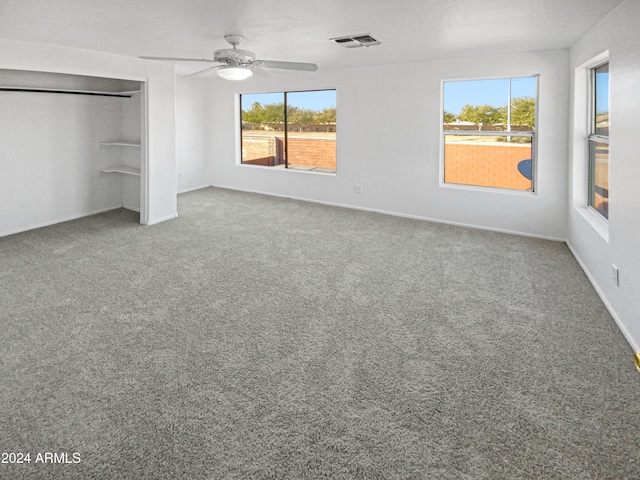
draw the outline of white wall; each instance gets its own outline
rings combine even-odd
[[[183,192],[209,186],[211,177],[212,166],[211,143],[212,133],[210,129],[211,123],[209,118],[216,109],[216,105],[211,100],[209,95],[210,81],[197,78],[186,78],[178,77],[176,84],[176,136],[178,192]]]
[[[99,169],[107,164],[109,152],[98,147],[99,142],[110,141],[121,137],[123,98],[24,92],[0,92],[0,146],[0,159],[2,183],[0,190],[0,235],[5,235],[122,206],[122,183],[116,176],[100,174]],[[4,76],[0,73],[0,85]]]
[[[266,78],[256,76],[244,82],[230,82],[210,77],[210,108],[214,109],[210,131],[214,141],[209,154],[213,160],[212,185],[266,193],[486,228],[562,240],[566,238],[567,167],[568,50],[556,50],[364,68],[345,69],[312,73],[288,73],[270,72]],[[521,76],[539,74],[538,192],[534,194],[521,192],[485,191],[440,186],[440,126],[442,81],[452,79]],[[236,94],[289,90],[337,88],[337,176],[238,165],[238,110]],[[364,186],[361,194],[354,193],[355,183]]]
[[[572,84],[572,92],[579,96],[573,106],[578,115],[573,119],[570,158],[572,164],[568,224],[568,243],[616,320],[635,351],[640,351],[640,163],[640,136],[636,130],[640,116],[640,36],[637,29],[640,16],[640,2],[628,0],[575,43],[570,52],[572,75],[574,70],[605,51],[609,50],[610,68],[610,134],[609,221],[603,232],[598,232],[590,214],[585,208],[586,195],[585,152],[583,135],[584,125],[580,114],[587,100],[582,74]],[[620,287],[616,286],[612,277],[612,263],[620,268]]]
[[[148,150],[145,156],[147,161],[142,164],[143,176],[146,180],[143,198],[141,222],[149,224],[175,217],[177,210],[176,189],[175,130],[175,84],[174,67],[166,64],[102,53],[41,44],[0,40],[0,69],[8,69],[60,73],[122,79],[146,82],[146,96],[148,116],[147,129],[142,135],[148,137]],[[3,188],[11,188],[11,180],[3,176]],[[38,195],[37,188],[33,186],[32,195]],[[51,224],[60,220],[51,216]],[[3,163],[10,160],[3,158]]]

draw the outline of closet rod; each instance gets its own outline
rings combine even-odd
[[[45,93],[68,94],[82,95],[101,96],[118,97],[131,98],[133,94],[129,93],[105,92],[97,92],[77,90],[67,90],[36,88],[8,87],[0,87],[0,91],[17,91],[26,92]]]

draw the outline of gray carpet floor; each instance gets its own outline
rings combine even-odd
[[[521,479],[639,479],[638,441],[640,429],[640,375],[634,370],[631,350],[565,244],[213,188],[179,195],[180,218],[152,226],[140,226],[133,211],[118,210],[0,239],[0,407],[0,443],[2,452],[31,453],[31,463],[0,463],[0,478],[131,479],[283,479]]]

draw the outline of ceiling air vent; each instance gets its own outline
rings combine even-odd
[[[364,46],[367,47],[383,43],[369,34],[360,34],[356,35],[342,37],[338,37],[330,39],[333,42],[346,48],[356,48]]]

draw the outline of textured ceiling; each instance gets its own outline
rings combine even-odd
[[[260,59],[309,62],[317,63],[321,69],[396,63],[501,52],[566,48],[622,2],[622,0],[462,0],[446,1],[424,0],[319,0],[313,1],[281,0],[0,0],[0,38],[47,43],[132,56],[148,55],[211,58],[213,50],[229,47],[222,37],[226,34],[242,34],[247,38],[241,48],[254,51]],[[382,41],[383,45],[367,48],[346,49],[328,41],[333,37],[370,32]],[[181,65],[180,73],[201,69],[201,64]]]

